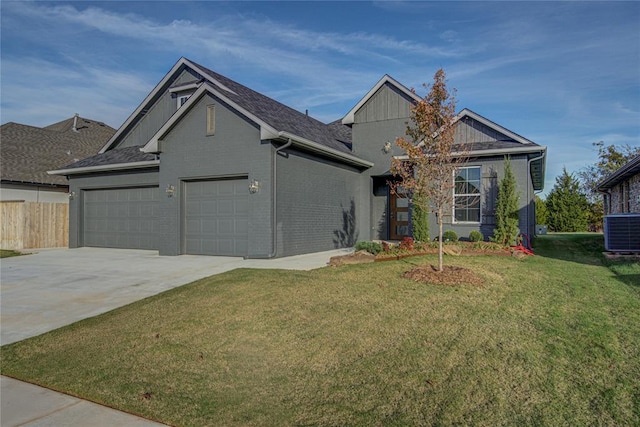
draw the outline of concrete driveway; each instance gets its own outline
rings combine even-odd
[[[307,270],[325,266],[332,255],[345,254],[345,249],[270,260],[245,260],[241,258],[182,255],[170,257],[158,255],[156,251],[91,248],[74,249],[54,249],[42,250],[30,255],[1,259],[0,264],[0,313],[1,328],[0,341],[2,345],[28,338],[110,310],[201,278],[239,268],[278,268]]]

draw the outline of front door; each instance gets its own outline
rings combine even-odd
[[[389,203],[389,236],[390,240],[402,240],[404,237],[409,236],[409,200],[405,197],[399,196],[393,192],[390,192]]]

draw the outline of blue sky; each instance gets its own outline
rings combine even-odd
[[[71,117],[75,113],[118,127],[182,55],[297,109],[327,122],[344,116],[385,73],[424,95],[422,84],[430,82],[437,68],[445,68],[450,86],[457,88],[458,110],[466,107],[537,143],[548,147],[546,194],[565,166],[571,173],[595,162],[598,156],[591,143],[602,140],[607,144],[640,146],[640,2],[134,2],[17,2],[1,1],[1,98],[0,121],[42,126]]]

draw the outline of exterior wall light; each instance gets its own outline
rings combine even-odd
[[[71,200],[75,199],[76,195],[77,194],[73,191],[69,193],[68,192],[68,196],[70,200]]]
[[[170,184],[168,184],[165,190],[167,197],[173,197],[173,196],[175,193],[175,186]]]
[[[257,180],[253,179],[252,179],[249,185],[249,190],[250,194],[254,194],[258,192],[260,187],[260,183]]]
[[[392,147],[392,145],[390,141],[387,141],[384,145],[383,150],[385,153],[389,153],[391,151]]]

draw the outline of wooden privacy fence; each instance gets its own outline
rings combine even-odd
[[[29,202],[21,201],[1,201],[0,206],[0,248],[16,250],[37,248],[68,247],[69,221],[69,213],[68,204],[62,203]]]

